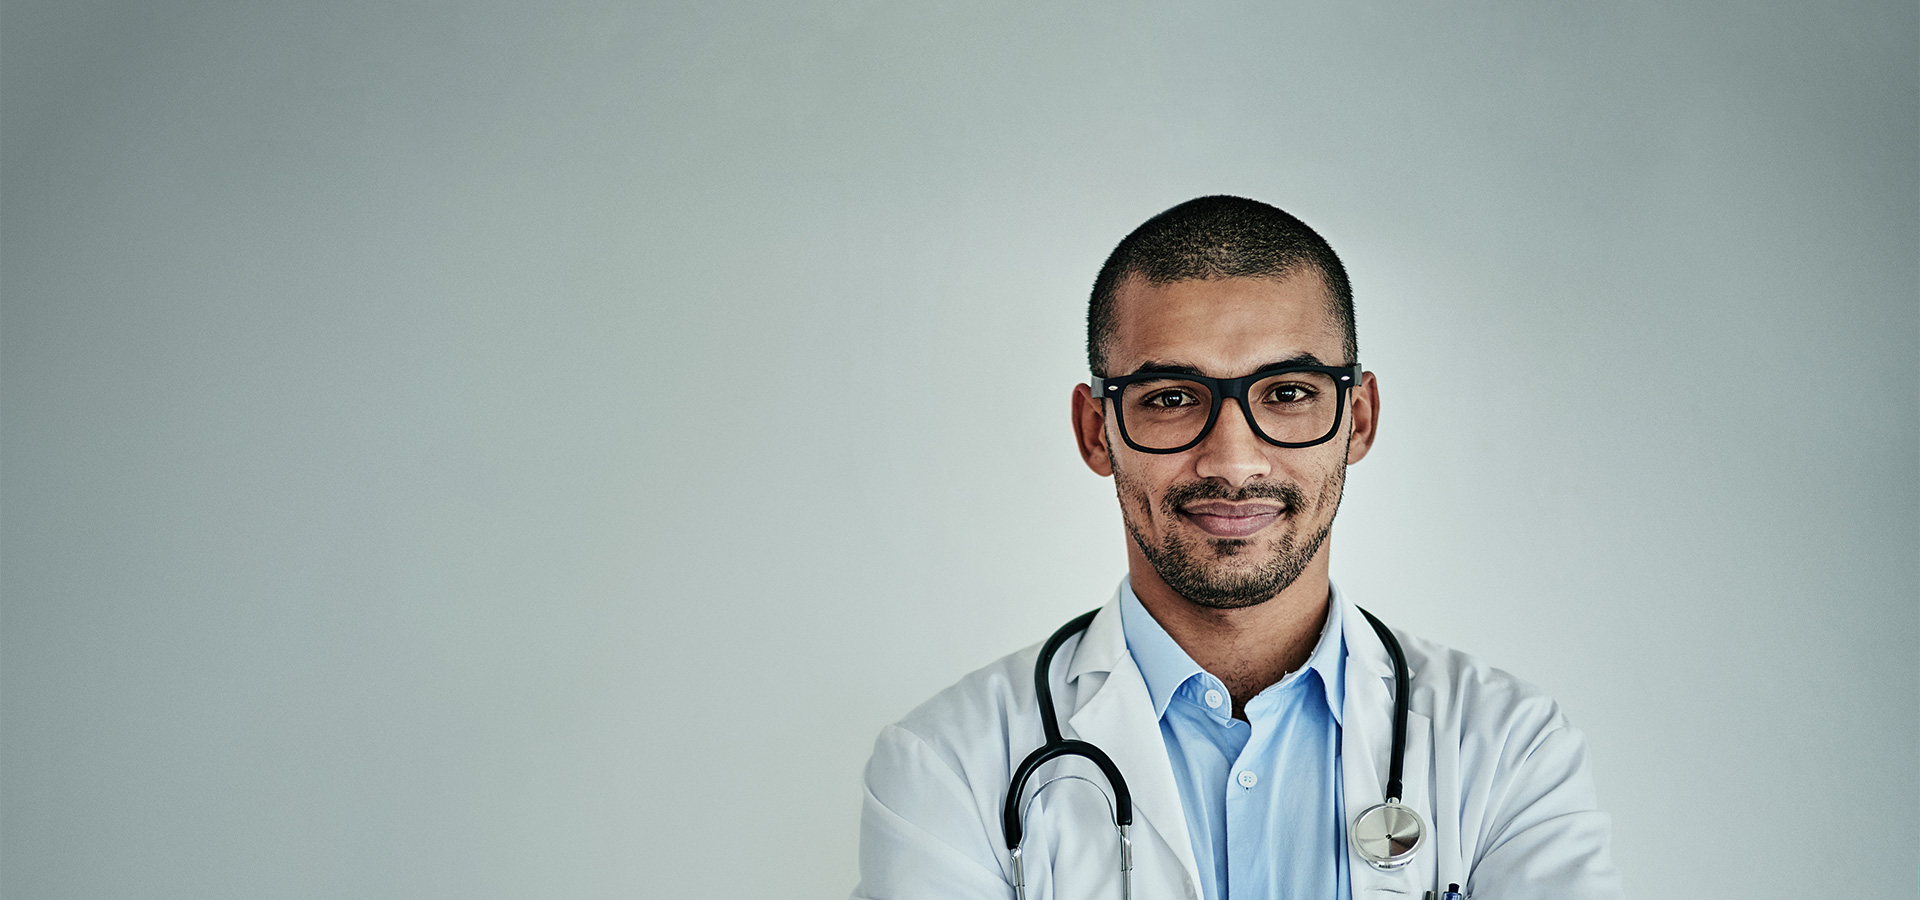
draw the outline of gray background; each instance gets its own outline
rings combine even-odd
[[[1335,579],[1390,621],[1465,649],[1545,687],[1587,731],[1629,892],[1637,898],[1911,897],[1920,886],[1913,811],[1920,806],[1920,332],[1917,12],[1914,2],[1150,4],[1075,10],[1044,4],[281,3],[7,2],[3,27],[0,540],[0,892],[10,898],[840,896],[855,882],[859,773],[877,729],[955,678],[1105,600],[1124,567],[1112,490],[1076,460],[1065,413],[1082,364],[1084,293],[1111,244],[1148,215],[1197,193],[1236,192],[1282,204],[1324,230],[1357,284],[1364,361],[1383,378],[1383,439],[1352,477],[1336,538]]]

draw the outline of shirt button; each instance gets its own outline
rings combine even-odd
[[[1258,783],[1258,777],[1254,772],[1243,770],[1239,774],[1237,779],[1240,785],[1246,788],[1252,788]]]
[[[1216,709],[1220,707],[1224,700],[1223,695],[1217,690],[1208,690],[1204,696],[1205,702],[1208,707]]]

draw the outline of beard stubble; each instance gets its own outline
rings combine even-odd
[[[1313,508],[1329,510],[1325,522],[1303,541],[1294,534],[1283,535],[1266,559],[1260,560],[1251,571],[1232,571],[1206,556],[1223,559],[1254,553],[1259,547],[1253,540],[1217,538],[1195,541],[1170,528],[1157,545],[1146,540],[1135,519],[1150,502],[1145,491],[1117,465],[1113,467],[1124,523],[1131,539],[1169,588],[1199,606],[1216,609],[1239,609],[1265,602],[1289,587],[1306,570],[1327,539],[1343,491],[1345,467],[1344,460],[1323,482]],[[1156,502],[1163,521],[1173,522],[1181,519],[1180,506],[1196,501],[1214,499],[1234,502],[1252,499],[1275,500],[1285,505],[1280,515],[1293,518],[1306,511],[1306,493],[1298,486],[1287,482],[1272,483],[1255,479],[1235,492],[1219,482],[1202,480],[1173,486]]]

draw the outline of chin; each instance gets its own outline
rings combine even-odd
[[[1209,538],[1209,546],[1217,557],[1239,557],[1249,550],[1253,549],[1253,542],[1247,539],[1219,538]]]

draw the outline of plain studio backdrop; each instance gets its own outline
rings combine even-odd
[[[1382,439],[1350,476],[1333,543],[1335,580],[1390,622],[1465,650],[1545,688],[1587,734],[1624,881],[1633,898],[1913,897],[1920,884],[1913,815],[1920,802],[1920,71],[1915,3],[1195,3],[1072,9],[1035,3],[623,4],[588,2],[18,2],[3,8],[3,586],[0,653],[0,892],[10,898],[840,897],[855,885],[860,774],[876,732],[942,687],[1106,600],[1125,567],[1113,488],[1080,465],[1067,427],[1089,284],[1112,244],[1155,211],[1204,192],[1248,194],[1294,211],[1330,237],[1356,284],[1363,361],[1382,378]]]

